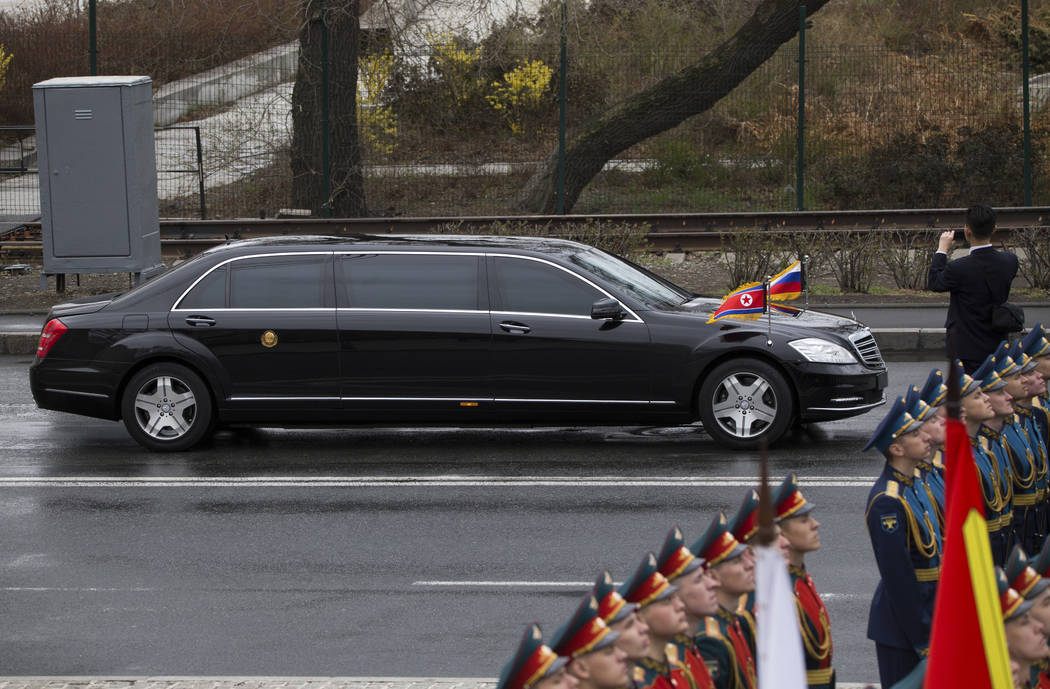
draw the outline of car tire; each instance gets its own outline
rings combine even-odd
[[[167,362],[150,365],[135,374],[125,387],[121,403],[122,418],[129,433],[139,444],[152,451],[182,451],[192,447],[210,435],[214,421],[214,413],[210,391],[200,376],[186,366]]]
[[[736,358],[722,363],[707,374],[699,390],[698,407],[704,429],[720,444],[730,448],[746,450],[758,448],[764,439],[771,446],[789,429],[794,417],[794,400],[790,386],[782,373],[768,362],[752,358]]]

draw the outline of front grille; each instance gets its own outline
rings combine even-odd
[[[883,367],[884,363],[874,336],[869,331],[865,330],[850,335],[850,340],[864,364],[870,367]]]

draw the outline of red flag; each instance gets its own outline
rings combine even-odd
[[[948,418],[945,455],[947,478],[945,502],[947,510],[944,540],[945,546],[933,618],[929,657],[924,684],[925,689],[1013,689],[1001,611],[990,548],[979,481],[969,439],[962,421]]]

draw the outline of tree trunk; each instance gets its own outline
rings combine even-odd
[[[780,46],[796,35],[798,29],[800,0],[763,0],[750,18],[736,33],[701,60],[603,112],[569,133],[565,156],[565,212],[573,207],[583,189],[611,158],[633,145],[676,126],[688,118],[708,110],[773,55]],[[527,183],[517,202],[520,211],[551,215],[557,208],[558,152],[556,148]],[[804,0],[809,16],[819,10],[829,0]]]
[[[293,129],[291,155],[292,183],[292,200],[296,207],[310,209],[315,216],[358,217],[367,216],[357,118],[357,90],[361,0],[304,0],[304,22],[300,32],[300,55],[292,99],[292,119]],[[328,156],[330,173],[327,197],[325,191],[323,143],[324,121],[322,45],[325,23],[327,27],[327,60]]]

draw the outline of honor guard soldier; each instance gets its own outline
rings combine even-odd
[[[1017,422],[1022,429],[1032,451],[1035,468],[1036,500],[1036,535],[1031,549],[1037,549],[1050,531],[1050,505],[1046,502],[1050,494],[1050,461],[1048,461],[1047,432],[1046,426],[1050,413],[1042,404],[1040,395],[1045,392],[1045,380],[1039,372],[1039,361],[1028,356],[1019,340],[1011,349],[1010,353],[1019,370],[1019,384],[1015,382],[1010,389],[1012,394],[1016,393],[1014,403]]]
[[[930,461],[936,451],[931,450],[931,454],[917,463],[916,478],[913,486],[917,499],[923,504],[923,509],[936,518],[936,527],[941,537],[943,537],[945,512],[944,507],[945,485],[943,476]],[[931,448],[943,444],[945,435],[945,421],[937,415],[936,411],[922,400],[920,390],[911,385],[905,398],[907,411],[918,423],[922,431],[930,439]]]
[[[1004,342],[995,355],[995,370],[1005,385],[1004,391],[1010,398],[1009,407],[1012,413],[1004,413],[1006,406],[993,392],[988,394],[997,418],[987,424],[993,427],[996,422],[1000,425],[999,431],[1009,453],[1013,492],[1013,527],[1015,544],[1021,545],[1026,551],[1034,551],[1042,541],[1042,524],[1044,511],[1040,503],[1046,496],[1046,481],[1045,458],[1033,442],[1033,438],[1039,432],[1034,428],[1026,428],[1030,423],[1031,412],[1021,408],[1026,398],[1022,365],[1011,356],[1008,343]]]
[[[755,659],[743,628],[742,619],[736,612],[740,596],[754,589],[754,561],[745,553],[749,550],[730,533],[724,512],[720,512],[705,533],[690,549],[696,556],[706,560],[705,566],[718,584],[717,597],[719,606],[715,615],[707,617],[697,636],[697,648],[712,669],[712,677],[718,689],[756,689],[757,683]]]
[[[1019,676],[1025,680],[1032,677],[1032,667],[1050,653],[1043,627],[1038,621],[1029,614],[1032,603],[1024,599],[1017,591],[1010,587],[1006,574],[1001,568],[995,568],[1007,649],[1011,660],[1019,665]],[[1042,675],[1037,675],[1038,684],[1025,681],[1018,686],[1027,688],[1036,687],[1050,687],[1050,682],[1044,684]]]
[[[773,497],[774,506],[782,533],[788,544],[788,567],[796,602],[796,607],[805,656],[807,682],[809,689],[833,689],[835,685],[835,672],[832,665],[833,647],[827,611],[805,566],[805,555],[820,548],[819,522],[810,515],[815,506],[806,500],[798,488],[797,477],[791,472],[779,487]]]
[[[632,681],[626,665],[626,654],[614,645],[620,634],[611,630],[600,616],[598,604],[593,595],[588,594],[581,603],[570,620],[556,632],[551,641],[551,648],[560,656],[569,658],[568,672],[579,680],[579,689],[623,689]]]
[[[595,582],[593,593],[599,605],[599,613],[607,625],[619,634],[614,644],[626,654],[630,671],[636,663],[646,656],[650,643],[647,626],[637,615],[637,604],[627,602],[615,588],[611,574],[605,569]]]
[[[755,489],[748,489],[740,508],[728,524],[730,531],[737,540],[749,548],[743,557],[747,557],[754,566],[754,555],[751,549],[752,541],[758,531],[758,513],[759,503],[758,494]],[[740,597],[736,612],[742,619],[742,626],[753,656],[757,658],[756,644],[757,636],[755,616],[755,592],[752,590]],[[787,542],[780,530],[779,524],[774,523],[773,527],[777,545],[786,562],[788,559]]]
[[[642,562],[631,579],[621,587],[620,593],[627,601],[638,605],[637,615],[647,627],[650,643],[645,657],[635,663],[633,677],[637,689],[698,689],[695,679],[678,654],[677,647],[671,642],[675,636],[684,632],[688,627],[682,600],[676,595],[677,591],[658,570],[655,556],[650,552]]]
[[[1020,340],[1022,349],[1036,364],[1036,371],[1045,379],[1050,379],[1050,343],[1045,336],[1041,323],[1034,325],[1031,331]],[[1044,441],[1050,442],[1050,390],[1045,390],[1037,394],[1033,406],[1044,411],[1039,420]]]
[[[866,514],[866,523],[881,578],[872,600],[867,634],[875,643],[881,683],[885,687],[891,687],[910,672],[927,653],[937,582],[940,570],[941,550],[930,517],[916,513],[908,494],[918,460],[929,455],[930,443],[917,421],[907,413],[905,398],[898,397],[863,449],[876,448],[886,459],[886,465],[869,493]],[[971,379],[971,389],[978,390]]]
[[[677,648],[679,656],[691,673],[700,689],[713,689],[714,685],[710,672],[695,644],[695,636],[704,618],[717,613],[718,605],[715,591],[717,586],[713,579],[703,566],[704,560],[696,557],[685,545],[681,530],[676,525],[669,533],[657,558],[657,565],[660,572],[672,585],[678,587],[677,595],[682,601],[685,609],[687,628],[685,632],[675,635],[671,641]]]
[[[574,676],[568,674],[565,667],[569,659],[558,655],[549,647],[543,643],[542,634],[537,624],[530,624],[527,629],[512,660],[503,669],[495,689],[577,689],[578,681]]]
[[[933,450],[929,458],[925,461],[932,464],[944,483],[945,467],[943,457],[946,429],[945,419],[947,415],[945,404],[947,393],[947,388],[943,381],[943,375],[941,369],[934,369],[930,373],[920,392],[920,399],[935,411],[923,424],[923,430],[929,436]]]
[[[961,371],[961,366],[957,364],[955,368],[960,381],[959,385],[964,421],[981,482],[981,488],[993,560],[1000,567],[1008,554],[1005,548],[1007,540],[1003,532],[1002,514],[1005,509],[1005,495],[1008,488],[1002,485],[1003,480],[997,467],[997,461],[992,453],[990,441],[979,433],[985,422],[995,417],[991,404],[977,381]]]
[[[752,567],[754,563],[754,555],[750,548],[750,541],[758,532],[758,517],[759,499],[757,491],[752,488],[747,491],[740,507],[728,524],[729,530],[738,541],[749,548],[742,557],[750,558]],[[757,657],[756,645],[757,635],[755,616],[755,593],[753,589],[740,597],[735,611],[741,618],[743,631],[747,639],[753,657]]]
[[[998,541],[999,553],[993,548],[993,559],[997,565],[1002,567],[1010,550],[1016,542],[1013,509],[1014,482],[1011,453],[1006,440],[1002,433],[1004,421],[1013,414],[1012,398],[1006,390],[1006,384],[996,372],[996,358],[994,354],[988,356],[972,375],[987,398],[993,413],[991,417],[984,420],[978,430],[979,435],[994,461],[993,467],[997,472],[996,477],[1002,487],[1002,509],[998,511],[1001,527]]]
[[[1030,616],[1046,629],[1050,629],[1047,625],[1050,621],[1050,580],[1044,578],[1033,568],[1029,564],[1026,554],[1020,546],[1015,546],[1008,558],[1004,571],[1005,575],[1010,587],[1016,591],[1027,601],[1033,603],[1029,612]],[[1037,684],[1039,672],[1048,669],[1045,658],[1032,665],[1031,678],[1033,686]]]

